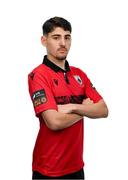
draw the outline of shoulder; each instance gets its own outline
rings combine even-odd
[[[33,83],[35,79],[35,81],[38,80],[39,81],[43,79],[47,79],[48,75],[47,74],[48,70],[47,72],[47,67],[43,64],[41,64],[39,65],[32,70],[28,75],[28,79],[31,83],[31,80]]]
[[[47,68],[44,64],[41,64],[39,65],[32,70],[28,75],[30,75],[32,73],[38,73],[36,74],[40,73],[38,74],[44,74],[45,73]]]
[[[40,65],[36,67],[28,74],[28,78],[32,77],[30,78],[33,79],[33,77],[39,77],[49,79],[50,75],[49,77],[49,69],[46,65],[42,64],[40,64]]]
[[[28,81],[31,85],[32,82],[32,84],[36,83],[40,84],[44,83],[48,85],[52,84],[51,83],[51,76],[49,68],[45,65],[44,64],[40,64],[40,65],[34,68],[28,75]]]

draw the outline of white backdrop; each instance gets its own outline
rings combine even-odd
[[[101,0],[87,0],[75,1],[63,0],[65,1],[56,0],[52,1],[48,0],[18,0],[5,0],[0,2],[0,87],[1,101],[0,112],[0,179],[4,180],[8,179],[19,180],[31,180],[31,170],[32,152],[39,126],[37,118],[35,116],[28,92],[27,75],[32,69],[41,63],[46,50],[41,46],[40,37],[42,32],[41,27],[44,21],[53,16],[61,16],[67,19],[71,22],[73,28],[72,39],[73,37],[72,46],[68,58],[70,64],[78,67],[85,71],[90,78],[97,89],[104,98],[109,108],[109,117],[106,119],[96,119],[94,120],[85,118],[85,138],[84,143],[85,147],[84,151],[85,169],[86,180],[128,180],[128,174],[128,124],[127,106],[128,96],[127,64],[128,56],[128,7],[127,0],[109,0],[105,1]]]

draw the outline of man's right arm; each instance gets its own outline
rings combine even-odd
[[[58,111],[52,109],[48,109],[50,110],[47,110],[41,113],[42,116],[48,128],[55,131],[63,129],[71,126],[82,119],[83,117],[77,114],[71,113],[67,114],[58,112]]]
[[[36,70],[29,74],[28,78],[29,90],[30,94],[34,107],[35,113],[37,117],[38,117],[40,113],[43,118],[47,127],[53,130],[58,130],[66,128],[71,126],[75,123],[82,119],[82,116],[71,112],[69,111],[65,113],[59,112],[59,108],[57,105],[52,92],[51,89],[50,84],[49,86],[47,79],[46,81],[47,74],[42,74],[39,72],[36,71],[39,69],[36,69]]]

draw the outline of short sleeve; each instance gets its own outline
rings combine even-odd
[[[57,110],[57,106],[51,89],[49,84],[45,77],[41,74],[37,72],[33,72],[28,75],[28,82],[29,92],[31,99],[33,103],[34,108],[36,116],[38,117],[40,113],[44,111],[49,109],[53,109]]]
[[[102,100],[102,97],[93,85],[89,78],[87,76],[83,71],[81,71],[81,75],[84,82],[85,90],[85,95],[86,97],[91,99],[91,101],[92,99],[94,103],[98,102],[101,98]]]

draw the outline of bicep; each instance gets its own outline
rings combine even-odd
[[[107,105],[104,100],[105,99],[101,99],[96,103],[94,104],[96,105],[100,108],[107,108],[108,110]]]
[[[57,130],[59,125],[58,124],[57,119],[59,111],[58,113],[57,110],[51,109],[50,109],[43,111],[41,114],[41,115],[45,123],[49,129],[53,130]]]
[[[104,100],[102,99],[100,100],[96,103],[94,104],[95,108],[96,111],[99,112],[100,116],[103,117],[107,117],[108,115],[108,108]]]
[[[52,92],[51,88],[43,76],[36,72],[37,73],[35,73],[33,78],[31,78],[30,74],[29,77],[28,82],[29,86],[29,90],[30,94],[33,104],[36,116],[39,116],[41,112],[42,112],[49,109],[57,109],[57,105],[55,101],[54,96]]]

